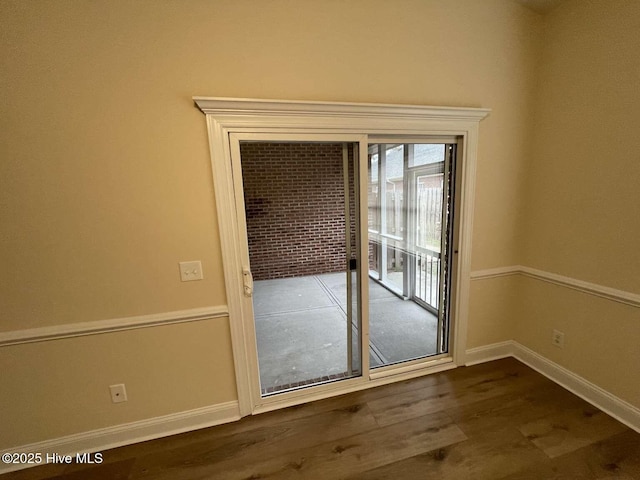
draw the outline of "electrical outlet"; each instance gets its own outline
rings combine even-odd
[[[201,261],[189,261],[185,262],[179,262],[180,273],[181,277],[181,281],[185,282],[186,281],[203,280],[203,275]]]
[[[553,331],[552,342],[553,345],[559,348],[564,348],[564,333],[554,329]]]
[[[118,384],[109,386],[111,397],[113,403],[119,403],[128,401],[126,390],[124,384]]]

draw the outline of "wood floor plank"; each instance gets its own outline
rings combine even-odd
[[[587,470],[581,465],[567,476],[565,472],[560,472],[550,463],[546,461],[531,466],[526,469],[505,476],[497,477],[496,480],[596,480],[593,474]]]
[[[416,390],[412,390],[402,394],[382,397],[368,402],[376,421],[382,426],[387,425],[432,412],[458,408],[465,405],[506,394],[535,388],[549,381],[533,371],[518,367],[511,370],[490,371],[478,376],[434,385]]]
[[[11,472],[0,476],[4,480],[49,480],[63,473],[65,469],[65,466],[61,464],[46,464],[39,466]]]
[[[598,479],[613,478],[640,479],[640,433],[627,429],[621,433],[582,448],[570,454],[554,459],[552,464],[556,469],[568,475],[584,466]]]
[[[456,406],[445,410],[468,436],[498,436],[504,429],[516,428],[539,419],[564,411],[569,408],[579,408],[588,409],[592,407],[588,403],[554,383],[546,380],[533,388],[516,390],[512,392],[487,399]]]
[[[38,467],[9,473],[1,476],[3,479],[20,480],[83,480],[87,479],[96,480],[127,480],[135,459],[131,458],[127,460],[102,464],[91,465],[63,464],[48,464]]]
[[[571,408],[521,426],[519,430],[534,444],[544,451],[551,459],[578,449],[627,430],[626,426],[594,407],[589,406],[585,408]]]
[[[530,468],[500,478],[500,480],[602,480],[609,479],[636,480],[640,479],[640,434],[628,429],[621,433],[571,452],[538,464]]]
[[[128,459],[121,461],[91,466],[83,465],[81,469],[77,470],[73,469],[72,470],[50,480],[84,480],[88,479],[95,480],[125,480],[129,478],[134,459]]]
[[[540,462],[548,461],[546,455],[534,446],[515,429],[511,428],[502,432],[500,437],[496,438],[492,436],[473,438],[403,460],[352,476],[349,480],[407,480],[431,478],[438,479],[458,479],[493,480],[506,473],[514,473]]]

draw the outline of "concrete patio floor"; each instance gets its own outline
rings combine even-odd
[[[254,310],[261,384],[263,394],[347,376],[347,327],[346,276],[344,272],[303,277],[256,281],[254,285]],[[402,300],[377,283],[369,279],[370,365],[374,367],[430,355],[436,352],[436,337],[437,320],[435,316],[414,302]],[[358,332],[356,326],[352,325],[354,352],[357,356]]]

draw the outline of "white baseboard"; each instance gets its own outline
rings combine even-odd
[[[469,349],[465,353],[465,365],[468,366],[513,356],[513,341],[507,341]]]
[[[19,446],[0,451],[0,455],[7,453],[30,453],[40,452],[44,457],[48,453],[55,453],[75,456],[76,453],[85,453],[101,452],[108,449],[168,436],[239,420],[240,416],[238,401],[233,401],[187,411],[105,428],[81,433],[36,443]],[[16,465],[0,463],[0,474],[22,469],[38,465]]]
[[[617,397],[589,381],[515,341],[506,341],[467,350],[465,364],[468,366],[511,356],[532,368],[566,389],[580,397],[636,431],[640,433],[640,409]]]

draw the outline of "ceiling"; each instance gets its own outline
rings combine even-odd
[[[555,8],[565,0],[515,0],[515,1],[528,8],[538,13],[543,15],[548,13]]]

